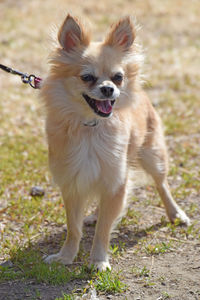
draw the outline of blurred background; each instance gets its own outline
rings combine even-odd
[[[145,82],[154,103],[166,101],[166,97],[171,97],[184,93],[184,97],[196,96],[195,91],[199,81],[199,49],[200,45],[199,26],[200,4],[198,0],[146,0],[142,1],[138,0],[95,1],[91,0],[84,1],[74,0],[60,0],[54,1],[42,0],[0,0],[0,62],[12,67],[28,73],[32,73],[45,77],[47,70],[47,58],[51,45],[50,38],[52,29],[61,23],[68,12],[88,19],[91,23],[95,38],[99,39],[104,36],[110,25],[121,17],[127,15],[135,16],[141,29],[138,33],[140,42],[143,46],[146,57],[144,68]],[[18,77],[5,74],[1,71],[0,79],[2,114],[5,118],[5,110],[9,110],[10,106],[15,106],[14,118],[21,118],[18,110],[22,110],[23,122],[30,122],[29,116],[26,117],[22,103],[33,110],[38,105],[40,100],[34,100],[38,93],[21,85]],[[180,114],[182,110],[192,118],[191,112],[183,104],[182,99],[178,99],[177,108],[181,109],[175,113]],[[34,122],[38,122],[38,118],[34,116]],[[10,93],[15,98],[10,100]],[[7,121],[3,126],[10,126]],[[19,119],[16,125],[21,126]],[[13,89],[18,91],[12,94]],[[195,128],[198,122],[194,122]]]

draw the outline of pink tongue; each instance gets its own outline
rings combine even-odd
[[[98,110],[102,112],[107,114],[111,112],[112,110],[112,108],[111,101],[109,100],[102,101],[96,100],[96,103]]]

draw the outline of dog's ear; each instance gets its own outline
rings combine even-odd
[[[90,33],[86,32],[83,26],[79,21],[77,18],[75,18],[68,14],[59,31],[58,35],[58,39],[61,46],[68,52],[80,46],[88,46],[90,42]]]
[[[132,45],[134,41],[135,37],[135,31],[134,26],[132,22],[130,17],[126,17],[122,19],[121,19],[118,23],[112,26],[110,31],[108,35],[105,40],[104,44],[109,46],[118,48],[122,50],[123,51],[128,51]]]

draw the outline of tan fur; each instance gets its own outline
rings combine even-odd
[[[189,219],[172,198],[167,181],[167,153],[164,141],[160,119],[140,85],[138,72],[139,68],[137,48],[134,44],[135,34],[134,26],[129,18],[122,19],[113,27],[103,43],[92,43],[84,28],[77,19],[68,16],[64,22],[59,32],[58,38],[62,47],[56,50],[52,55],[50,73],[42,88],[42,95],[47,111],[46,128],[49,146],[49,164],[55,181],[60,187],[62,193],[66,211],[68,232],[66,241],[59,253],[47,257],[46,261],[50,262],[55,260],[68,264],[72,263],[78,251],[81,235],[84,209],[88,199],[99,199],[99,209],[95,235],[91,253],[90,263],[95,265],[98,269],[103,270],[110,267],[107,252],[109,245],[110,233],[114,223],[119,219],[125,206],[129,189],[130,171],[140,166],[153,177],[160,195],[166,208],[167,215],[172,223],[177,217],[184,223],[189,224]],[[85,93],[95,99],[99,99],[101,86],[112,86],[117,97],[112,114],[108,119],[95,114],[81,94]],[[83,82],[81,75],[91,73],[97,78],[95,82]],[[122,82],[112,83],[113,74],[120,71],[123,75]],[[97,126],[91,127],[84,124],[94,119],[98,122]]]
[[[108,35],[105,40],[104,45],[107,45],[115,47],[120,47],[118,48],[125,46],[124,49],[125,50],[126,50],[132,45],[135,38],[135,30],[130,18],[131,17],[127,17],[125,18],[120,20],[117,24],[113,25]],[[125,35],[123,33],[124,28],[128,29]]]

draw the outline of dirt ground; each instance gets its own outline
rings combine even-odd
[[[200,137],[199,72],[200,60],[199,56],[200,46],[200,2],[196,0],[162,0],[134,0],[98,1],[60,0],[56,1],[22,0],[15,1],[9,0],[0,1],[0,26],[1,30],[0,43],[1,58],[0,62],[44,77],[47,72],[47,58],[49,51],[49,33],[54,23],[59,24],[67,12],[90,19],[96,39],[103,36],[109,25],[120,17],[129,14],[136,16],[138,22],[141,26],[139,33],[139,40],[143,45],[146,58],[144,67],[145,79],[145,87],[153,103],[163,119],[170,159],[169,181],[173,194],[180,205],[191,218],[192,226],[188,229],[181,226],[172,226],[167,222],[164,209],[153,187],[149,185],[144,188],[139,188],[134,191],[134,199],[130,204],[130,211],[134,210],[122,222],[114,233],[111,244],[117,245],[120,250],[119,255],[112,255],[111,262],[114,271],[119,271],[121,280],[127,285],[127,290],[120,294],[98,293],[96,299],[160,300],[164,299],[183,300],[200,300],[200,188],[199,155]],[[11,100],[7,99],[6,93],[10,85],[18,84],[17,79],[1,73],[0,87],[3,94],[0,107],[3,114],[8,112],[12,121],[9,126],[5,123],[0,129],[0,137],[11,132],[15,134],[24,128],[20,120],[25,114],[24,123],[29,129],[28,134],[39,135],[45,140],[43,119],[34,115],[37,110],[37,95],[33,95],[33,90],[24,92],[28,99],[23,98],[16,102],[16,107],[12,110],[13,91],[9,92]],[[87,280],[75,280],[63,286],[54,286],[43,283],[39,284],[32,280],[8,280],[0,283],[0,300],[40,299],[51,300],[61,297],[63,293],[79,292],[89,285]],[[66,230],[64,225],[53,222],[45,225],[50,233],[47,240],[42,234],[35,241],[35,247],[53,252],[59,248],[62,237]],[[85,226],[81,246],[84,252],[89,252],[95,227]],[[31,108],[29,115],[21,105],[26,102]],[[8,200],[3,195],[0,208],[4,209],[4,202]],[[89,291],[85,299],[95,299]],[[52,192],[49,178],[48,189],[47,193]],[[0,253],[2,261],[9,257]],[[56,187],[53,194],[58,197]],[[0,212],[0,220],[4,215]]]

